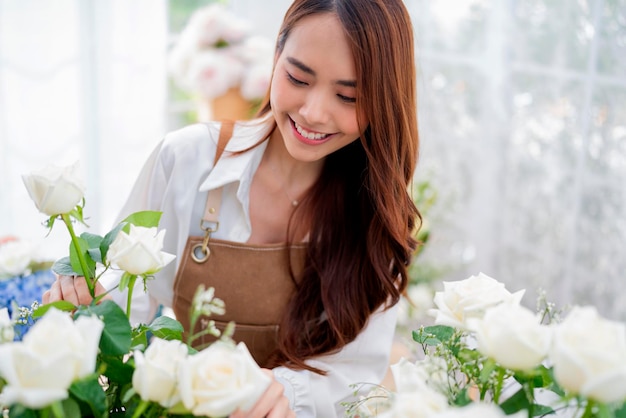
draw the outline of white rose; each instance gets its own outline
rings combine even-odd
[[[395,387],[398,392],[411,392],[427,386],[437,387],[447,382],[447,367],[443,359],[429,356],[425,356],[425,358],[414,363],[402,358],[396,363],[390,366],[394,379]]]
[[[565,389],[601,402],[622,401],[626,399],[626,329],[624,324],[608,320],[600,317],[595,307],[575,307],[562,322],[556,326],[550,357],[553,363],[555,379]]]
[[[180,401],[180,396],[177,383],[178,364],[187,357],[188,350],[186,345],[176,340],[169,341],[155,338],[146,349],[145,354],[137,350],[134,355],[135,369],[132,379],[133,387],[143,400],[156,402],[165,407],[171,407]]]
[[[14,277],[25,273],[32,260],[33,247],[29,242],[22,240],[14,240],[0,245],[0,277]]]
[[[196,416],[227,416],[239,408],[245,411],[252,407],[268,387],[270,380],[262,371],[252,358],[245,345],[241,343],[235,347],[218,341],[196,354],[189,356],[179,364],[179,388],[184,406]]]
[[[95,317],[80,317],[74,322],[68,314],[52,308],[31,328],[22,341],[0,345],[0,375],[8,382],[2,393],[2,401],[7,405],[19,404],[36,409],[45,407],[53,402],[67,398],[67,391],[72,382],[94,372],[100,337],[104,326],[102,321]]]
[[[409,392],[401,392],[393,394],[392,398],[392,405],[390,410],[380,415],[380,418],[429,418],[448,409],[449,405],[446,397],[442,394],[427,387],[423,387],[418,390]]]
[[[31,174],[22,176],[24,182],[30,196],[39,211],[50,216],[68,213],[74,209],[79,202],[83,199],[85,191],[85,187],[83,182],[79,175],[79,164],[75,163],[74,165],[60,168],[52,165],[48,166],[41,170],[33,172]]]
[[[482,273],[476,276],[472,276],[467,279],[455,282],[444,282],[444,291],[435,293],[434,302],[437,308],[429,311],[430,315],[435,316],[435,324],[446,325],[463,329],[467,329],[466,322],[467,318],[482,318],[486,309],[504,302],[519,304],[524,293],[524,289],[513,294],[506,290],[504,284]]]
[[[15,336],[14,327],[8,312],[7,307],[0,309],[0,344],[8,342],[12,342]]]
[[[522,371],[532,369],[540,364],[548,354],[551,342],[551,328],[540,324],[540,319],[530,310],[520,305],[504,303],[488,309],[482,319],[468,318],[467,325],[475,334],[479,351],[509,369]]]
[[[174,259],[176,257],[168,253],[162,252],[165,229],[158,232],[156,227],[149,228],[136,226],[131,224],[129,232],[120,231],[113,242],[110,246],[106,256],[110,263],[131,274],[138,275],[149,275],[157,272]]]

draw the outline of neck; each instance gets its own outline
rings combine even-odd
[[[299,199],[315,182],[319,176],[323,166],[323,160],[308,162],[298,161],[291,156],[286,148],[282,136],[277,128],[269,139],[261,164],[265,164],[280,177],[279,180],[286,189],[289,194]]]

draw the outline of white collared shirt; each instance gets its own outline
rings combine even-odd
[[[213,168],[213,163],[219,132],[220,123],[192,125],[168,134],[152,153],[145,164],[120,215],[121,220],[134,211],[153,210],[162,212],[159,229],[166,229],[163,251],[178,255],[177,261],[167,266],[147,283],[150,301],[144,304],[133,302],[133,317],[135,321],[148,322],[160,304],[168,307],[172,306],[175,273],[189,235],[202,235],[200,224],[208,191],[224,186],[218,229],[212,236],[219,239],[245,243],[251,235],[251,223],[249,213],[249,193],[251,183],[267,145],[266,141],[246,152],[231,154],[249,148],[260,141],[268,125],[257,121],[237,124],[225,152]],[[344,415],[344,409],[339,403],[354,400],[354,389],[349,385],[366,382],[378,385],[385,375],[396,322],[396,306],[386,310],[377,312],[370,317],[367,325],[357,338],[337,353],[325,355],[306,362],[310,365],[328,371],[327,376],[322,376],[306,371],[296,371],[281,367],[274,369],[275,376],[285,387],[285,393],[298,417],[338,417]],[[123,306],[125,298],[118,294],[115,298]]]

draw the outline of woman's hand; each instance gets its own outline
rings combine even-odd
[[[76,306],[83,305],[89,305],[93,299],[90,294],[85,278],[81,276],[76,277],[72,276],[58,276],[56,280],[48,290],[42,294],[42,303],[45,304],[61,300],[68,301]],[[98,282],[96,282],[95,289],[95,295],[97,296],[106,292],[106,289]],[[106,295],[105,299],[110,297]]]
[[[244,412],[239,410],[230,415],[230,418],[295,418],[295,413],[289,407],[289,401],[284,395],[284,387],[275,379],[271,370],[263,369],[263,372],[271,378],[271,383],[256,404],[248,411]]]

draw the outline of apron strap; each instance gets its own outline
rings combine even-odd
[[[208,245],[211,233],[216,232],[219,226],[219,214],[222,198],[223,186],[209,192],[206,201],[204,214],[200,224],[201,229],[205,232],[205,236],[202,244],[194,247],[192,251],[192,259],[199,263],[203,263],[208,259],[210,252]],[[230,121],[223,121],[221,125],[213,166],[215,166],[223,153],[229,140],[231,139],[234,127],[234,122]]]

